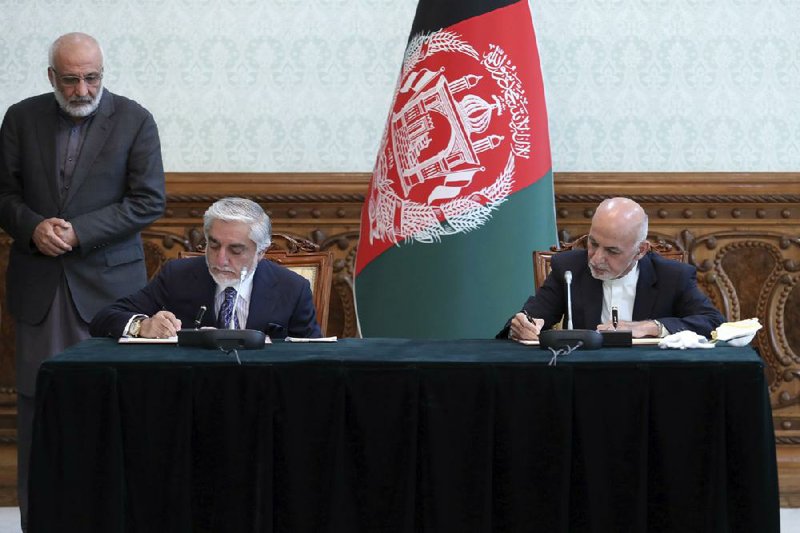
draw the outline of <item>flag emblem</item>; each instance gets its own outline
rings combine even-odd
[[[475,230],[491,218],[491,214],[515,188],[516,158],[529,159],[531,152],[530,121],[526,94],[513,59],[501,46],[490,42],[482,50],[456,31],[441,30],[412,38],[408,45],[394,101],[375,167],[372,188],[368,199],[369,237],[373,247],[377,240],[396,245],[406,240],[434,244],[449,235]]]
[[[556,243],[554,198],[547,118],[541,71],[529,3],[525,0],[420,0],[394,91],[363,208],[354,275],[357,313],[361,335],[377,337],[452,338],[491,338],[532,291],[531,252]]]

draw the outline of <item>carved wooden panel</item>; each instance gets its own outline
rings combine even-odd
[[[742,174],[722,173],[683,174],[557,173],[555,179],[557,221],[560,239],[565,241],[587,232],[595,206],[606,197],[629,196],[642,204],[650,218],[650,236],[689,253],[689,261],[698,267],[698,283],[730,319],[758,317],[765,327],[754,343],[767,364],[771,398],[780,442],[800,443],[800,295],[800,243],[800,174]],[[370,174],[314,174],[172,173],[167,176],[168,207],[165,216],[144,232],[148,272],[153,275],[164,262],[177,256],[180,250],[195,250],[202,241],[202,214],[212,202],[224,196],[243,195],[260,203],[272,216],[274,231],[314,242],[334,254],[334,274],[327,334],[345,337],[358,336],[353,293],[353,275],[361,212]],[[13,387],[13,323],[3,310],[0,326],[0,402],[4,402],[2,391]],[[9,242],[6,235],[0,235],[0,274],[4,278]],[[4,297],[5,285],[3,278],[0,293]],[[510,313],[518,302],[509,302]]]
[[[684,236],[692,255],[692,262],[697,265],[702,287],[731,320],[758,317],[762,323],[769,326],[759,332],[754,343],[766,363],[773,407],[786,407],[800,403],[800,383],[797,376],[800,371],[800,325],[798,313],[800,306],[800,239],[769,232],[716,232],[697,238],[687,231]]]
[[[11,240],[7,234],[0,232],[0,348],[0,406],[16,406],[15,373],[15,327],[14,322],[8,311],[8,307],[6,303],[6,290],[5,275],[8,265]]]

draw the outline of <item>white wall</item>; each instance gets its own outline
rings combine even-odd
[[[417,0],[76,0],[66,3],[49,0],[7,0],[0,2],[0,112],[22,98],[50,90],[46,75],[46,51],[53,38],[68,31],[84,31],[98,37],[106,52],[106,87],[135,99],[154,113],[160,129],[167,171],[371,171]],[[800,0],[532,0],[544,76],[550,121],[554,171],[798,171],[800,165]]]

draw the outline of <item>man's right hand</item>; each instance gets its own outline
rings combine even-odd
[[[61,234],[71,229],[71,224],[63,219],[57,218],[50,218],[44,220],[37,225],[33,233],[32,240],[39,251],[43,254],[52,257],[56,257],[72,250],[71,246],[61,238]]]
[[[181,322],[171,311],[161,310],[151,317],[143,319],[139,336],[146,338],[167,338],[177,336],[177,331],[181,329]]]
[[[538,340],[538,336],[544,324],[544,320],[539,318],[532,318],[533,321],[529,320],[526,314],[519,312],[512,318],[509,331],[509,338],[517,341],[526,340]]]

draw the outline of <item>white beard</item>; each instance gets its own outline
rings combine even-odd
[[[70,116],[76,118],[83,118],[92,114],[99,106],[100,101],[105,87],[100,86],[99,90],[94,98],[88,96],[84,97],[75,97],[71,100],[67,100],[63,93],[56,87],[54,89],[54,94],[57,101],[62,110]],[[76,98],[78,101],[74,101]]]
[[[237,288],[245,281],[253,276],[255,272],[259,262],[262,258],[262,254],[256,254],[253,263],[249,268],[245,276],[241,277],[241,272],[229,272],[229,274],[234,274],[236,277],[223,277],[213,272],[208,264],[208,259],[206,255],[206,264],[209,269],[209,273],[217,285],[223,288],[232,287]]]

